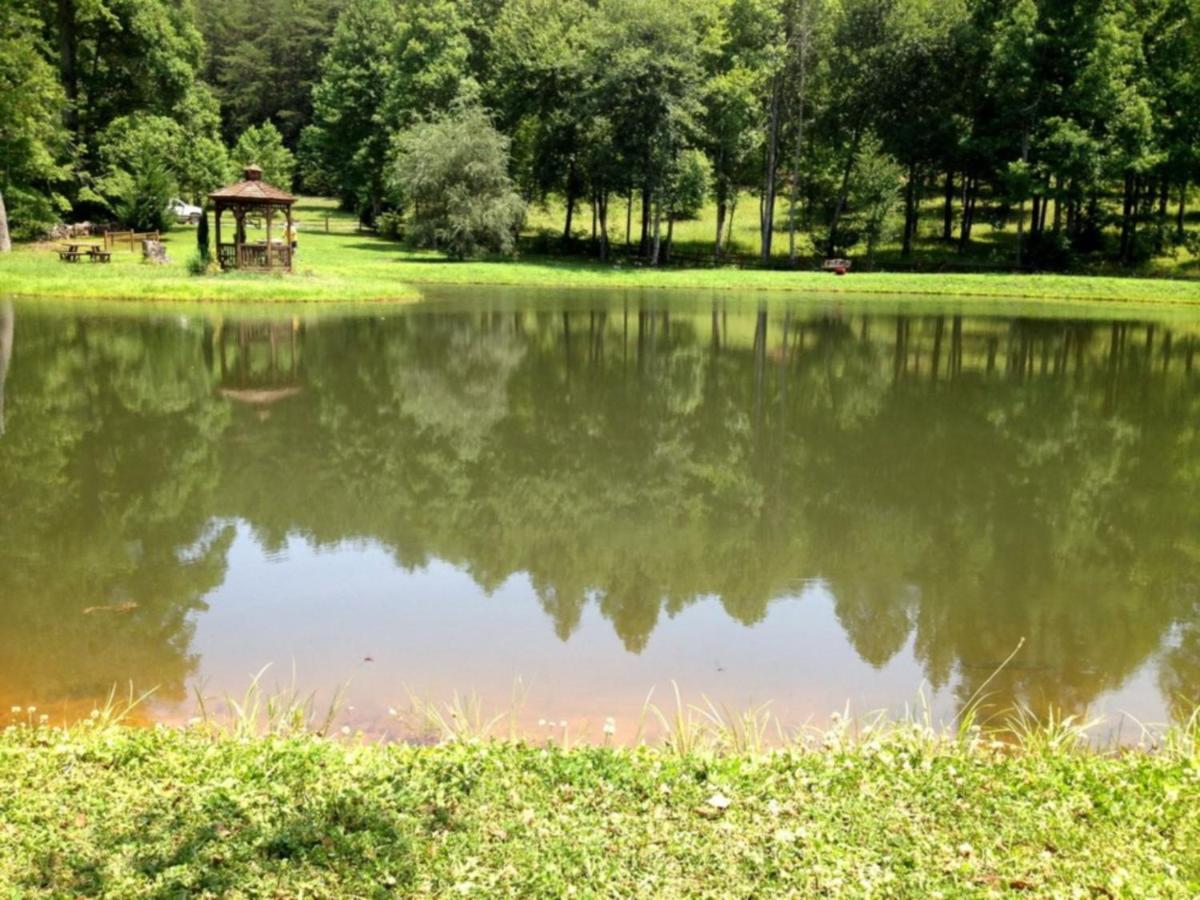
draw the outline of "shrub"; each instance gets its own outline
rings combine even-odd
[[[376,233],[380,236],[390,239],[396,239],[400,237],[402,232],[402,217],[400,213],[395,211],[387,211],[380,214],[375,220]]]
[[[208,213],[206,209],[202,214],[198,224],[196,236],[197,242],[197,247],[199,258],[206,264],[211,257],[211,253],[209,237]]]
[[[392,182],[409,212],[409,235],[416,244],[441,250],[459,259],[487,250],[508,254],[514,251],[516,234],[524,217],[525,206],[508,175],[510,141],[496,130],[486,112],[476,105],[457,103],[450,114],[434,122],[419,124],[396,135]]]

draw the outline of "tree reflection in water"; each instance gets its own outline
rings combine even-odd
[[[8,429],[0,443],[0,608],[10,626],[0,631],[0,677],[9,688],[50,700],[94,694],[131,677],[179,696],[197,668],[189,646],[194,614],[225,577],[233,520],[245,521],[268,551],[298,534],[319,548],[365,539],[386,547],[402,568],[447,560],[489,591],[526,572],[557,636],[567,640],[593,602],[630,653],[640,653],[661,621],[705,597],[716,597],[734,623],[759,623],[773,601],[816,579],[828,587],[847,639],[865,665],[881,668],[910,644],[930,683],[970,697],[1023,636],[1027,642],[1016,662],[989,686],[1003,703],[1081,710],[1152,661],[1165,699],[1179,713],[1200,697],[1200,394],[1193,361],[1200,323],[892,315],[684,304],[679,312],[620,299],[590,306],[499,305],[486,312],[415,310],[265,319],[49,312],[33,305],[5,313]],[[84,607],[137,603],[133,611],[81,614]]]

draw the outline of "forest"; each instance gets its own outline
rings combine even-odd
[[[422,239],[417,215],[453,190],[426,173],[443,156],[473,154],[504,169],[493,181],[504,208],[471,208],[502,231],[525,209],[558,217],[533,240],[532,249],[610,256],[618,242],[651,263],[667,262],[675,225],[714,209],[704,253],[716,262],[739,251],[730,241],[734,213],[756,220],[761,261],[786,265],[847,252],[873,259],[877,247],[894,242],[901,263],[935,252],[917,234],[933,220],[942,257],[968,257],[982,228],[1011,231],[1003,266],[1063,270],[1081,264],[1136,266],[1158,255],[1200,254],[1200,232],[1189,226],[1188,192],[1200,178],[1200,4],[1195,0],[680,0],[271,0],[251,5],[233,0],[10,0],[0,7],[0,201],[15,239],[35,239],[57,221],[92,220],[152,225],[173,195],[197,201],[253,161],[271,184],[335,198],[382,234]]]

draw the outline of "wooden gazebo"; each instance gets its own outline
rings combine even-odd
[[[215,209],[215,235],[218,261],[223,269],[270,271],[277,269],[290,271],[292,267],[292,247],[289,239],[293,231],[291,206],[297,201],[294,196],[263,181],[261,168],[252,165],[245,168],[243,180],[209,194]],[[245,228],[247,215],[262,216],[265,223],[265,241],[247,242]],[[221,221],[223,212],[229,210],[235,218],[234,243],[222,243]],[[286,226],[280,240],[272,240],[272,220],[278,213],[284,213]]]

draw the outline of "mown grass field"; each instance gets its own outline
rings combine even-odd
[[[61,263],[52,244],[24,245],[0,258],[0,294],[71,298],[230,301],[402,301],[418,299],[426,285],[492,285],[614,289],[671,288],[691,291],[877,295],[1184,303],[1200,304],[1200,281],[1095,276],[941,273],[937,274],[854,272],[843,278],[816,271],[775,271],[728,268],[651,268],[628,264],[603,264],[585,259],[527,255],[517,260],[449,261],[436,254],[408,251],[400,244],[356,231],[352,218],[334,209],[332,201],[308,198],[297,206],[301,229],[295,271],[292,275],[231,273],[198,277],[189,275],[184,264],[195,254],[193,228],[175,228],[166,238],[170,264],[158,266],[142,263],[140,253],[116,250],[111,264]]]
[[[139,729],[104,723],[61,729],[19,723],[0,732],[0,895],[117,897],[662,896],[1061,896],[1195,897],[1200,890],[1200,760],[1194,740],[1178,738],[1157,752],[1083,752],[1049,731],[1018,746],[977,737],[955,739],[904,726],[851,740],[843,729],[816,743],[773,751],[580,747],[457,740],[436,746],[382,745],[308,735],[236,737],[198,727]]]

